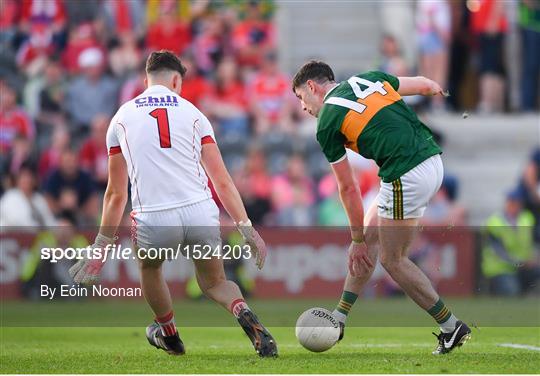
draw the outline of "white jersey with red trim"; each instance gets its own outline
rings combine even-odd
[[[111,121],[107,134],[107,147],[110,156],[120,152],[125,159],[131,184],[132,209],[136,212],[148,212],[186,206],[212,197],[207,177],[201,163],[202,143],[214,142],[214,134],[210,122],[193,104],[161,85],[153,85],[137,97],[122,105]]]

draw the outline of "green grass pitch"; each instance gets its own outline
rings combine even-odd
[[[462,311],[464,320],[474,324],[472,340],[451,354],[437,357],[430,354],[436,342],[431,332],[437,328],[412,303],[404,299],[360,301],[353,312],[343,341],[325,353],[310,353],[298,344],[294,335],[294,321],[303,310],[313,306],[332,307],[332,301],[256,301],[251,304],[272,332],[278,343],[280,354],[278,359],[261,359],[256,356],[248,339],[223,310],[208,302],[178,302],[175,307],[180,332],[188,353],[181,357],[173,357],[148,345],[144,335],[144,323],[152,318],[144,302],[96,302],[14,303],[2,302],[0,341],[0,373],[537,373],[540,368],[540,329],[538,325],[540,308],[538,299],[500,301],[476,299],[472,300],[448,300],[453,310]],[[529,348],[503,347],[504,344],[525,345]],[[516,325],[508,324],[512,319]]]

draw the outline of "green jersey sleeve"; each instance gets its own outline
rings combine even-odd
[[[328,162],[333,163],[341,159],[346,153],[345,146],[345,138],[343,134],[337,129],[333,128],[325,128],[318,131],[316,136],[317,140],[321,147],[324,154],[327,158]]]
[[[346,137],[340,131],[344,119],[349,109],[344,107],[330,104],[324,104],[319,114],[317,124],[317,132],[316,136],[318,142],[321,147],[324,154],[330,163],[334,163],[343,157],[346,153],[345,147]],[[334,93],[340,89],[339,86]]]
[[[399,87],[399,81],[398,77],[392,75],[381,71],[371,71],[361,75],[362,77],[367,79],[373,82],[378,81],[387,81],[392,87],[395,91],[398,91]]]

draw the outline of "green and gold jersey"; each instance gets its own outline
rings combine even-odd
[[[399,86],[398,78],[382,72],[373,71],[360,74],[340,83],[326,94],[323,106],[318,116],[317,139],[328,161],[333,164],[346,156],[345,148],[351,149],[366,158],[374,160],[379,167],[379,175],[384,182],[392,182],[431,156],[441,153],[441,149],[434,140],[432,132],[419,120],[414,112],[403,101],[397,91]]]

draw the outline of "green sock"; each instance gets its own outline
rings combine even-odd
[[[343,291],[341,298],[336,308],[336,311],[344,315],[345,316],[347,316],[350,310],[357,299],[358,295],[352,292],[348,291]]]
[[[427,310],[427,311],[436,321],[439,324],[446,323],[452,315],[451,311],[448,308],[440,298],[435,304],[434,306]]]

